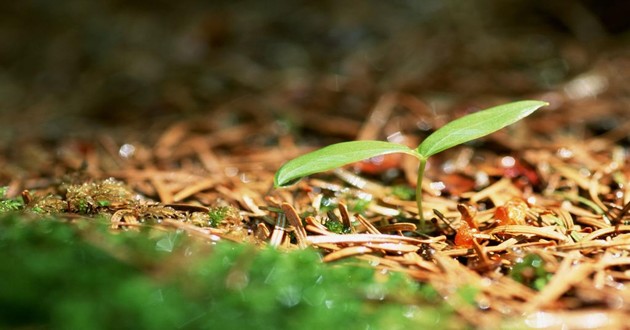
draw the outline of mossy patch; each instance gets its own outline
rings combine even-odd
[[[250,245],[222,242],[212,245],[193,240],[182,234],[174,236],[137,232],[109,233],[106,224],[94,219],[73,225],[52,218],[32,220],[16,213],[0,218],[0,273],[4,275],[0,285],[0,327],[42,327],[55,329],[168,328],[203,328],[220,327],[224,329],[338,328],[359,329],[449,328],[454,326],[450,311],[418,284],[401,275],[382,275],[367,265],[345,264],[325,265],[320,260],[320,255],[312,250],[288,252],[267,248],[262,250]]]

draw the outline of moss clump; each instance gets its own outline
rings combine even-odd
[[[209,223],[211,227],[219,227],[220,224],[226,221],[232,220],[236,220],[239,224],[241,220],[239,215],[238,210],[231,206],[221,205],[223,206],[217,206],[212,208],[208,213],[210,219]]]
[[[61,196],[50,194],[43,197],[35,199],[31,206],[29,204],[29,209],[36,213],[45,214],[58,214],[67,211],[68,203],[61,198]]]
[[[111,178],[105,180],[77,185],[73,184],[66,187],[66,197],[69,212],[84,214],[92,214],[97,213],[99,209],[115,205],[116,206],[129,205],[133,200],[133,192],[122,183]]]

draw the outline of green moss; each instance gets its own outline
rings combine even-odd
[[[220,242],[213,246],[198,244],[181,234],[154,235],[149,232],[121,232],[111,235],[105,221],[93,220],[73,225],[52,219],[34,221],[12,215],[0,219],[0,275],[0,328],[100,329],[123,328],[143,329],[204,328],[240,329],[331,328],[364,329],[453,328],[451,312],[438,301],[425,295],[426,288],[411,281],[403,275],[385,276],[375,273],[372,267],[343,264],[327,265],[322,263],[317,252],[310,250],[283,252],[272,249],[259,249],[249,245]]]
[[[540,290],[550,281],[552,274],[545,269],[545,262],[538,254],[528,254],[520,261],[515,264],[510,272],[510,276],[515,280],[536,290]]]
[[[350,232],[350,228],[344,227],[343,223],[340,221],[332,219],[327,219],[329,220],[325,221],[323,225],[330,231],[337,234],[341,234],[348,233]]]
[[[110,178],[105,180],[80,184],[70,184],[65,187],[66,191],[65,198],[67,201],[69,211],[84,214],[94,214],[98,212],[99,208],[107,207],[113,204],[128,205],[133,202],[133,192],[121,182],[115,180]]]
[[[20,210],[24,208],[24,203],[21,198],[11,199],[7,199],[6,196],[8,189],[7,185],[0,188],[0,213],[4,213],[9,212],[16,211]]]
[[[28,209],[36,213],[45,214],[58,214],[66,211],[68,207],[68,203],[59,196],[57,195],[48,194],[48,195],[41,197],[36,197],[34,201],[29,205]]]
[[[234,217],[239,212],[232,207],[228,206],[218,206],[211,209],[208,214],[210,219],[210,226],[215,228],[219,226],[227,217]]]
[[[24,204],[21,200],[13,199],[10,199],[6,200],[0,200],[0,213],[4,213],[13,211],[17,211],[23,208]]]

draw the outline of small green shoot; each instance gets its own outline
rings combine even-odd
[[[515,102],[494,107],[464,116],[449,123],[429,135],[415,150],[403,145],[381,141],[353,141],[334,144],[296,158],[284,164],[276,173],[274,179],[275,187],[288,186],[309,175],[329,170],[372,157],[395,153],[403,153],[416,157],[419,161],[416,196],[419,218],[424,223],[421,193],[424,171],[428,158],[440,152],[466,142],[485,136],[516,122],[549,103],[533,100]]]
[[[11,199],[6,199],[6,195],[8,191],[8,186],[2,186],[0,189],[0,213],[4,213],[8,212],[17,211],[23,208],[24,204],[21,198]]]
[[[526,285],[533,289],[540,291],[550,281],[552,274],[545,269],[545,262],[538,254],[529,254],[524,257],[522,261],[516,263],[510,272],[511,277],[518,282]]]
[[[227,206],[218,206],[216,207],[211,209],[208,214],[210,219],[210,226],[216,228],[218,227],[223,220],[231,214],[232,210]]]
[[[343,224],[340,221],[336,220],[330,219],[324,223],[324,226],[330,231],[337,234],[348,233],[350,232],[350,228],[345,228]]]

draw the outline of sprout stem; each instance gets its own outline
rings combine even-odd
[[[422,202],[422,185],[424,174],[424,172],[427,160],[426,158],[422,157],[419,164],[416,191],[416,199],[418,210],[419,220],[420,218],[421,229],[424,229],[425,225],[425,221],[423,213]]]

